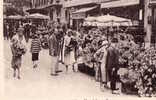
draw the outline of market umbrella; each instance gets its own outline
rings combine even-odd
[[[89,17],[85,18],[85,21],[92,22],[96,21],[97,17]]]
[[[83,26],[97,26],[97,23],[95,22],[85,21],[83,24]]]
[[[129,19],[124,18],[110,15],[102,15],[104,16],[94,17],[87,17],[84,22],[85,27],[86,26],[88,25],[95,26],[132,26],[132,21]]]
[[[16,19],[17,20],[25,18],[24,17],[20,15],[11,15],[6,18],[8,19]]]
[[[105,15],[97,17],[96,22],[97,20],[97,24],[102,23],[102,25],[107,26],[132,26],[132,21],[129,19],[124,18],[110,15]]]
[[[28,15],[27,14],[26,18],[31,19],[50,19],[50,17],[42,14],[36,13]]]

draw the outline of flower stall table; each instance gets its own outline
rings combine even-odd
[[[153,47],[146,49],[142,47],[139,47],[138,45],[131,42],[129,42],[125,45],[124,46],[121,42],[118,47],[120,54],[120,58],[119,60],[120,66],[125,67],[121,72],[121,68],[118,73],[120,75],[120,79],[123,84],[123,91],[124,93],[137,94],[140,96],[146,96],[150,97],[155,95],[156,93],[156,51]]]
[[[85,50],[86,54],[85,52],[80,58],[79,56],[78,65],[78,70],[81,72],[91,76],[95,76],[94,64],[93,63],[91,60],[92,58],[89,52],[87,53]]]

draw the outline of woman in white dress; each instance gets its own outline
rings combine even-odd
[[[73,56],[73,50],[71,49],[73,49],[70,45],[71,40],[72,36],[71,38],[72,34],[72,31],[68,31],[66,35],[64,37],[64,44],[63,48],[64,52],[64,63],[66,67],[66,71],[68,71],[68,66],[69,68],[70,64],[71,66],[74,61],[72,60],[74,60],[72,54]]]
[[[102,47],[101,45],[100,50],[99,48],[95,54],[95,56],[99,55],[99,53],[101,57],[98,56],[99,59],[98,59],[100,63],[100,67],[97,69],[100,70],[101,68],[100,75],[101,73],[101,80],[102,86],[105,85],[106,85],[106,64],[107,52],[107,48],[109,43],[107,42],[109,41],[104,40],[102,43]],[[98,72],[100,71],[95,71]],[[95,73],[98,74],[99,74],[99,73]]]

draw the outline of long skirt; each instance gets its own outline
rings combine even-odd
[[[13,69],[17,69],[21,67],[21,62],[22,60],[21,56],[14,56],[13,55],[11,64]]]
[[[101,67],[100,65],[101,69],[101,81],[103,82],[107,82],[107,77],[106,64],[107,55],[107,51],[105,51],[103,57],[102,61],[101,62]]]
[[[70,51],[69,53],[65,55],[64,60],[65,65],[71,65],[75,63],[75,54],[74,50]]]
[[[102,62],[101,65],[101,80],[102,82],[106,82],[107,81],[106,78],[106,70],[105,63]]]

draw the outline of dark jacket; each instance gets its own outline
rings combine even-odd
[[[49,55],[52,56],[58,56],[59,54],[59,42],[57,40],[55,35],[53,34],[52,34],[49,39]]]
[[[114,68],[118,68],[119,60],[119,51],[114,47],[110,46],[108,49],[108,52],[106,62],[106,67],[109,71],[110,70],[114,67]]]

